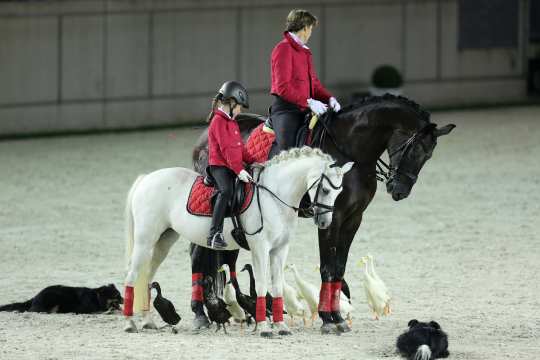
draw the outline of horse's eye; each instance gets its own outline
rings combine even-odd
[[[323,194],[328,195],[330,191],[328,188],[323,188],[322,190]]]

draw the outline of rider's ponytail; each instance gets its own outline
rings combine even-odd
[[[213,99],[212,104],[212,109],[207,118],[207,122],[210,123],[214,115],[214,113],[217,107],[218,101],[220,101],[222,97],[222,95],[221,94],[217,94]]]

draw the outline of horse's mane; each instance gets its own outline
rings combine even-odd
[[[357,101],[345,107],[341,111],[341,113],[350,112],[354,112],[355,110],[359,110],[367,106],[372,105],[376,105],[385,102],[390,102],[407,107],[416,113],[420,118],[430,124],[430,113],[414,101],[403,96],[398,96],[386,93],[382,96],[368,96],[364,97]]]
[[[304,146],[300,148],[290,148],[292,149],[282,151],[271,159],[265,163],[265,167],[267,167],[285,162],[294,159],[306,158],[311,157],[318,158],[329,163],[335,162],[333,158],[318,148],[313,148],[306,146]]]

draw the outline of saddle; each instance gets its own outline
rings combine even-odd
[[[309,146],[313,146],[314,133],[319,130],[319,127],[314,127],[317,123],[317,117],[311,117],[311,113],[307,113],[305,117],[303,122],[298,131],[295,142],[295,147]],[[265,161],[272,158],[273,156],[277,155],[279,151],[277,147],[277,143],[274,142],[271,147],[269,151],[268,156]],[[268,132],[273,132],[272,120],[271,117],[265,118],[264,127]]]
[[[246,184],[237,178],[234,185],[233,192],[233,198],[227,209],[226,216],[231,218],[234,227],[231,234],[237,243],[246,250],[250,250],[247,240],[245,236],[245,232],[240,222],[239,216],[249,207],[253,199],[255,188],[254,184],[250,183]],[[192,186],[186,207],[188,212],[193,215],[211,217],[212,215],[217,193],[215,190],[215,180],[207,168],[205,176],[198,176],[195,180]],[[249,171],[253,176],[258,177],[255,171]],[[254,169],[260,170],[260,166],[254,166]]]
[[[211,217],[217,193],[215,190],[215,181],[208,171],[206,177],[198,176],[195,180],[191,188],[190,193],[186,207],[188,212],[193,215]],[[238,215],[244,212],[249,206],[253,198],[254,190],[254,184],[246,184],[237,179],[236,178],[233,191],[233,198],[228,207],[226,217],[230,217]]]

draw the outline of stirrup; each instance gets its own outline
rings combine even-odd
[[[228,245],[226,241],[225,241],[222,233],[221,232],[217,232],[211,237],[213,238],[209,238],[207,244],[210,248],[215,249],[222,249],[227,247]]]

